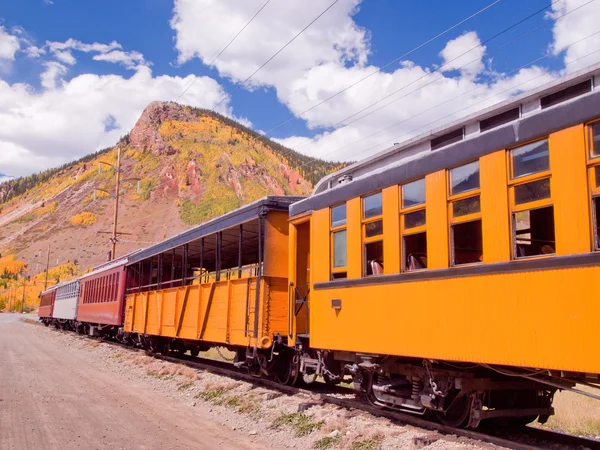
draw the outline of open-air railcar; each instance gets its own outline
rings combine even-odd
[[[258,374],[270,372],[268,360],[274,361],[271,354],[275,345],[277,351],[287,348],[288,322],[288,284],[287,280],[288,208],[298,197],[266,197],[197,227],[129,257],[127,265],[129,283],[127,290],[123,340],[138,340],[140,344],[162,350],[166,347],[176,351],[190,351],[195,354],[212,346],[225,346],[238,352],[238,363],[247,365]]]

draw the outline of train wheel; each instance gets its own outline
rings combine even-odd
[[[191,356],[194,358],[198,356],[200,352],[200,348],[198,347],[194,347],[189,350]]]
[[[435,415],[439,422],[447,426],[455,428],[461,428],[466,426],[469,420],[473,402],[471,396],[466,394],[462,394],[458,390],[453,397],[447,396],[446,398],[449,403],[448,408],[445,412],[437,411],[436,410]]]
[[[283,385],[294,386],[298,382],[299,372],[299,364],[297,360],[295,362],[294,354],[289,352],[282,352],[279,356],[279,360],[275,367],[276,372],[275,377],[277,382]]]

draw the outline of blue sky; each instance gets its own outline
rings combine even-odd
[[[375,1],[341,0],[244,87],[227,96],[228,92],[330,4],[331,0],[272,0],[211,68],[206,64],[265,0],[112,0],[77,2],[70,0],[19,0],[0,4],[0,94],[0,120],[0,173],[24,175],[111,145],[131,128],[144,107],[152,100],[174,100],[194,78],[199,78],[180,102],[210,108],[226,95],[228,99],[217,110],[259,130],[267,131],[363,77],[490,4],[493,0],[465,0],[460,2],[379,0]],[[549,0],[501,0],[484,12],[331,101],[268,135],[302,152],[327,159],[357,159],[385,147],[387,141],[406,138],[424,131],[430,122],[436,125],[462,116],[445,106],[412,120],[413,116],[444,99],[464,94],[464,98],[452,104],[456,111],[474,104],[471,112],[554,78],[567,71],[598,61],[597,55],[581,58],[600,45],[595,35],[561,52],[561,48],[600,30],[589,18],[600,12],[594,0],[557,0],[546,10],[478,48],[474,47],[543,7],[551,5]],[[412,82],[417,89],[438,76],[440,80],[345,128],[336,123]],[[357,141],[401,120],[406,123],[375,140]],[[460,63],[475,61],[465,68],[451,59],[473,49]],[[544,55],[545,59],[518,72],[510,72]],[[449,70],[427,75],[446,61]],[[531,33],[510,45],[510,41],[526,33]],[[70,134],[70,125],[79,129]]]

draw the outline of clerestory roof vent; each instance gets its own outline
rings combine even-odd
[[[540,103],[542,109],[550,107],[586,93],[591,92],[592,88],[592,78],[548,95],[541,98]]]
[[[431,150],[435,150],[448,145],[463,140],[464,136],[464,127],[461,127],[450,132],[442,135],[435,138],[431,139]]]

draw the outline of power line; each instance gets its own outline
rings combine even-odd
[[[526,35],[531,33],[543,27],[537,27],[536,29],[529,31],[531,32],[526,33],[518,38],[498,48],[501,48],[510,44],[521,38]],[[591,0],[591,1],[577,8],[566,13],[562,16],[557,19],[558,20],[560,19],[571,12],[590,3],[595,0]],[[315,161],[318,158],[314,158],[298,167],[299,168],[300,168],[309,164]],[[210,191],[209,189],[208,191],[204,191],[203,193],[193,196],[189,198],[192,199],[198,197],[199,195],[203,195]],[[163,208],[159,210],[156,210],[154,215],[163,211],[167,209],[168,208]],[[353,145],[358,142],[353,142],[355,143],[350,144],[347,146],[335,150],[333,151],[338,151],[349,146]],[[378,146],[384,144],[382,143],[368,149],[365,151],[368,151]],[[209,204],[212,203],[219,201],[219,199],[215,199],[211,201],[210,200]],[[547,55],[543,57],[537,59],[533,62],[537,62],[540,59],[544,59]],[[430,109],[423,112],[419,113],[419,115],[430,110],[436,108],[434,107],[435,108],[430,108]],[[573,45],[581,41],[581,40],[580,40],[569,45]],[[471,105],[467,108],[471,108],[476,105]],[[138,222],[143,219],[136,220],[138,221],[132,222],[133,223]],[[583,40],[588,38],[592,36],[588,36],[588,37],[581,39]],[[386,131],[384,130],[380,130],[380,132],[382,131]],[[448,103],[446,102],[445,102],[441,104]],[[437,121],[442,120],[441,118]],[[392,127],[388,127],[387,129],[391,128]],[[442,106],[440,105],[442,104],[438,105],[436,106]],[[527,19],[523,19],[522,21]],[[586,57],[588,56],[590,55],[586,55]],[[467,65],[470,64],[469,62]],[[465,92],[463,95],[466,94]],[[455,113],[452,114],[456,114],[456,111]],[[363,139],[360,140],[364,140],[364,137]],[[364,153],[364,150],[363,152],[360,153]],[[531,64],[533,63],[528,63]],[[468,91],[471,92],[473,91]],[[501,94],[496,94],[499,95]],[[407,134],[409,133],[404,133]]]
[[[442,65],[396,90],[354,113],[335,123],[331,128],[335,128],[343,124],[348,120],[371,108],[376,105],[389,98],[408,87],[424,79],[432,74],[440,72],[445,67],[474,50],[493,40],[535,16],[541,13],[560,0],[554,0],[552,3],[530,14],[522,19],[499,32],[463,53],[458,56],[447,61]],[[391,102],[367,113],[353,121],[351,123],[361,120],[378,111],[388,106],[396,100]],[[296,145],[293,149],[297,149],[310,142],[315,140],[312,138],[307,138],[306,140]],[[343,128],[350,124],[345,124]]]
[[[326,153],[327,155],[349,147],[390,129],[438,107],[455,100],[462,96],[485,87],[485,85],[480,85],[475,88],[436,105],[433,107],[418,113],[380,130],[342,147]],[[548,26],[552,23],[547,23],[529,31],[510,41],[492,50],[494,52],[510,45],[540,29]],[[548,54],[547,54],[528,63],[503,75],[505,76],[513,73],[548,57]],[[395,100],[394,102],[407,97],[412,94],[440,80],[442,78],[439,78],[429,83],[418,88]],[[557,21],[569,14],[591,3],[596,0],[591,0],[586,3],[579,6],[565,13],[556,19]],[[458,68],[459,70],[471,64],[479,59],[475,59]],[[568,46],[576,44],[581,41],[576,41]],[[586,39],[594,35],[590,35],[582,39]]]
[[[212,60],[208,65],[210,68],[215,62],[225,51],[237,38],[258,15],[267,5],[271,0],[267,0],[264,4],[257,9],[250,18],[245,24],[222,49]],[[199,76],[195,75],[193,80],[182,92],[173,102],[177,102],[189,89],[195,83]]]
[[[456,111],[450,115],[453,115],[464,110],[469,109],[478,104],[488,100],[496,96],[514,89],[516,87],[530,82],[539,77],[538,76],[502,92],[494,95],[479,102],[457,111]],[[444,104],[454,100],[484,86],[479,86],[479,87],[455,97],[452,99],[441,103],[411,117],[415,117],[430,111]],[[430,127],[432,124],[444,119],[442,118],[410,131],[402,134],[402,135],[393,139],[393,140],[397,140],[399,137],[412,134],[421,129]],[[544,56],[537,58],[522,66],[508,73],[509,74],[528,66],[548,57],[548,55],[544,55]],[[565,47],[565,49],[575,45],[595,35],[600,33],[599,31],[572,43]],[[392,140],[388,140],[367,149],[358,154],[362,154]],[[330,153],[336,152],[355,144],[363,139],[359,140],[346,146],[341,147],[331,151]],[[316,161],[317,158],[313,158],[296,168],[298,169]],[[199,194],[189,197],[190,199],[194,199],[211,191],[213,189],[210,189]],[[169,208],[162,208],[155,211],[151,216],[158,214],[168,209]],[[204,204],[207,204],[217,203],[221,199],[213,199]],[[139,219],[135,221],[129,223],[131,224],[139,222],[144,219]],[[508,44],[513,43],[518,39],[515,39]],[[402,123],[402,121],[394,125]],[[572,64],[574,61],[567,64]],[[590,56],[588,54],[584,57]],[[569,12],[575,11],[573,10]]]
[[[304,115],[352,88],[387,68],[393,64],[403,59],[441,37],[461,25],[467,22],[500,2],[502,0],[496,0],[452,26],[409,51],[394,59],[362,78],[330,96],[289,119],[281,123],[265,132],[266,135],[286,124],[298,119]]]
[[[518,84],[510,87],[510,88],[453,112],[449,116],[455,115],[460,112],[468,110],[495,97],[514,90],[519,87],[528,84],[545,75],[545,72]],[[433,124],[447,119],[448,115],[408,132],[406,132],[392,139],[387,140],[361,151],[357,155],[361,155],[380,146],[407,136],[411,135],[420,130],[425,129],[430,129]],[[412,116],[409,120],[422,114],[452,101],[461,96],[472,92],[483,87],[481,86],[437,105],[427,110],[421,112]],[[509,74],[536,63],[550,56],[547,54],[509,72]],[[565,64],[565,66],[572,64],[600,51],[600,48]],[[566,49],[591,37],[600,34],[599,31],[568,45],[563,49]],[[342,150],[359,142],[360,141],[356,141],[348,145],[338,148],[331,152],[336,152]],[[406,121],[404,120],[393,125],[370,136],[370,137],[381,132],[398,125]]]
[[[274,54],[258,68],[243,81],[236,84],[233,89],[216,104],[212,109],[212,111],[224,102],[234,92],[248,81],[278,55],[301,35],[313,24],[336,4],[340,0],[336,0],[332,3],[323,11],[290,40]]]

